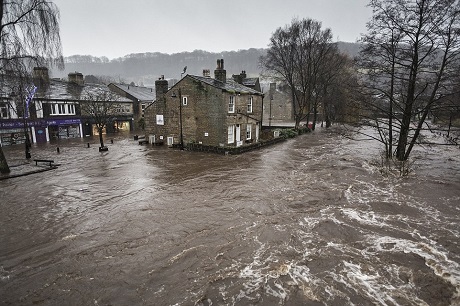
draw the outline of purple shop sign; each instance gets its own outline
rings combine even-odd
[[[80,124],[81,120],[76,118],[68,119],[27,119],[27,126],[32,127],[44,127],[52,125],[71,125]],[[0,120],[0,129],[24,128],[24,119],[10,119],[8,120]]]

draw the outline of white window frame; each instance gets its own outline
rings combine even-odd
[[[156,124],[159,125],[164,125],[164,116],[161,114],[157,114],[156,117]]]
[[[247,109],[247,113],[253,113],[253,96],[250,96],[248,99]]]
[[[228,125],[227,138],[227,143],[229,144],[233,144],[235,141],[235,125],[230,125],[229,127]]]
[[[75,108],[75,104],[71,103],[51,103],[50,106],[50,115],[75,115],[76,113]]]
[[[235,111],[235,101],[236,99],[234,95],[231,95],[230,97],[229,95],[228,111],[228,113],[234,113]]]
[[[183,106],[187,106],[188,104],[188,96],[182,96],[182,104]]]
[[[141,104],[141,109],[142,117],[144,117],[145,116],[145,112],[146,104]]]
[[[252,139],[252,124],[247,124],[246,127],[246,139],[248,140]]]
[[[65,114],[66,114],[66,105],[62,103],[58,104],[58,114],[62,115]]]

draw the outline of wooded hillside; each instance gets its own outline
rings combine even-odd
[[[59,78],[66,78],[68,73],[77,71],[83,73],[84,75],[109,76],[116,82],[133,82],[139,85],[152,86],[155,80],[162,75],[169,79],[179,79],[186,65],[188,74],[201,75],[204,69],[210,69],[212,73],[216,66],[216,60],[222,58],[225,60],[225,67],[228,76],[239,73],[244,69],[249,76],[257,76],[260,74],[259,59],[260,55],[265,55],[266,49],[253,49],[215,53],[200,50],[196,50],[192,52],[185,52],[173,54],[168,54],[155,52],[130,54],[123,57],[110,60],[106,57],[96,57],[88,55],[76,55],[65,57],[65,70],[61,71],[57,70],[52,70],[52,77]],[[359,50],[359,44],[339,42],[339,48],[345,53],[351,56],[355,56]]]

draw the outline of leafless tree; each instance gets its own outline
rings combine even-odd
[[[55,64],[62,68],[63,66],[63,61],[59,29],[59,11],[56,5],[52,1],[46,0],[0,0],[1,19],[0,24],[0,56],[2,73],[8,70],[16,71],[20,66],[26,71],[31,71],[32,66],[42,66],[51,64]]]
[[[28,76],[33,66],[45,66],[56,65],[60,68],[63,68],[63,61],[61,43],[59,31],[59,11],[56,5],[52,1],[46,0],[0,0],[0,74],[9,74],[18,77]],[[0,146],[0,172],[9,172],[9,167]],[[17,93],[21,95],[26,95],[23,93]]]
[[[82,101],[80,105],[82,116],[86,116],[90,117],[92,121],[95,125],[97,129],[99,135],[100,145],[100,150],[107,150],[107,147],[104,146],[104,141],[102,136],[104,128],[106,128],[108,124],[112,122],[118,111],[122,106],[119,101],[119,96],[113,92],[112,92],[107,89],[99,89],[101,90],[86,91],[84,94],[84,101]]]
[[[307,119],[310,114],[313,113],[313,121],[316,121],[316,115],[318,111],[319,104],[323,101],[323,95],[324,91],[320,90],[321,84],[326,78],[321,76],[325,71],[327,61],[334,55],[338,53],[337,45],[332,42],[332,33],[330,29],[323,30],[320,22],[310,19],[294,19],[291,24],[276,30],[270,40],[269,48],[266,55],[260,58],[260,65],[265,69],[266,73],[278,80],[286,82],[291,89],[292,98],[294,105],[294,115],[296,123],[296,128],[298,128],[301,121]]]
[[[362,75],[361,83],[368,98],[366,106],[370,109],[368,121],[377,128],[381,141],[385,144],[386,158],[396,157],[400,162],[408,159],[413,148],[418,142],[421,132],[428,123],[427,118],[435,109],[440,107],[455,90],[454,77],[459,67],[460,33],[460,6],[458,0],[373,0],[369,3],[373,10],[373,16],[368,25],[368,33],[362,38],[364,47],[360,56],[360,62]]]

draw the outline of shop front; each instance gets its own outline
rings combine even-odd
[[[75,117],[71,119],[28,119],[27,121],[23,119],[16,119],[2,120],[0,123],[0,141],[1,145],[11,145],[25,143],[26,138],[25,136],[27,131],[33,143],[45,143],[51,141],[49,140],[57,139],[78,138],[83,137],[81,121]]]

